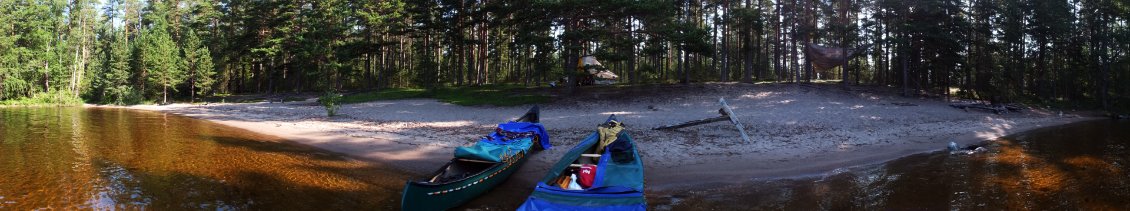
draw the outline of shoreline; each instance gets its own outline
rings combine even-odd
[[[550,132],[554,149],[532,154],[530,160],[510,179],[519,183],[503,184],[500,188],[528,189],[569,148],[595,129],[595,123],[610,114],[617,114],[628,126],[641,151],[649,191],[666,191],[745,183],[753,180],[821,175],[843,168],[881,163],[907,156],[944,149],[950,141],[968,145],[1032,129],[1097,119],[1072,115],[1064,116],[1037,109],[1012,114],[998,115],[950,108],[943,101],[890,96],[870,90],[844,93],[776,85],[707,85],[650,96],[636,96],[632,93],[589,93],[595,98],[610,98],[605,100],[578,99],[542,106],[542,121]],[[215,104],[204,105],[130,106],[121,108],[161,112],[191,117],[286,139],[297,143],[386,163],[390,166],[420,175],[430,173],[448,160],[454,147],[471,144],[475,138],[490,131],[496,123],[521,115],[527,107],[463,107],[426,99],[409,99],[342,105],[341,117],[326,118],[322,107],[310,102]],[[717,115],[717,97],[726,97],[744,123],[754,143],[742,143],[732,123],[716,123],[669,131],[654,131],[647,128]]]
[[[664,191],[690,189],[694,186],[705,187],[713,187],[742,184],[753,181],[801,178],[821,177],[836,173],[842,170],[864,166],[877,165],[911,156],[945,151],[948,141],[940,140],[946,142],[935,143],[931,142],[915,143],[907,143],[887,148],[875,147],[853,151],[820,154],[794,159],[788,159],[770,160],[768,164],[759,165],[741,164],[734,162],[711,166],[683,168],[678,171],[665,172],[655,175],[649,175],[648,181],[656,181],[661,184],[647,186]],[[998,138],[1037,129],[1074,123],[1099,120],[1104,118],[1076,118],[1074,119],[1017,127],[1003,131],[998,135],[987,137],[976,137],[971,134],[950,140],[962,146],[974,144],[979,145],[989,142]],[[731,170],[737,168],[748,168],[750,167],[763,167],[759,169]],[[690,178],[700,178],[705,177],[712,179],[706,182]],[[939,137],[931,137],[925,139],[936,139]]]

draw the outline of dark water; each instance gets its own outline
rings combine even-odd
[[[259,135],[243,130],[174,115],[115,109],[55,108],[0,108],[0,173],[0,210],[60,209],[65,210],[83,209],[220,210],[399,210],[400,191],[407,175],[376,163],[360,161],[341,155],[287,142],[275,137]]]
[[[1130,148],[1130,121],[1101,120],[1033,130],[987,143],[989,152],[970,155],[953,155],[943,152],[916,155],[877,165],[861,167],[835,172],[816,178],[761,180],[742,185],[679,193],[652,193],[649,203],[656,209],[669,210],[1130,210]]]

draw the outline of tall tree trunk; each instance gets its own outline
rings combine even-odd
[[[799,45],[800,41],[798,37],[799,33],[797,32],[801,22],[798,17],[797,3],[795,0],[789,9],[792,22],[790,27],[789,40],[791,45],[788,50],[790,55],[790,68],[793,73],[793,82],[800,82],[802,74],[800,66],[799,54],[797,50]]]
[[[689,82],[690,74],[689,65],[687,62],[687,54],[685,49],[679,51],[679,55],[680,57],[678,62],[680,71],[682,75],[680,82],[680,83],[684,84],[688,84]]]
[[[723,11],[721,29],[721,57],[720,59],[722,64],[721,65],[722,81],[728,81],[730,77],[729,50],[729,29],[728,25],[730,24],[729,18],[732,14],[730,8],[730,0],[724,0],[722,3],[722,9]]]
[[[905,46],[908,41],[904,41],[904,43],[899,46],[902,50],[899,56],[901,62],[902,74],[902,87],[904,96],[909,96],[911,95],[908,84],[909,76],[908,59],[909,51],[909,47]]]
[[[364,67],[365,74],[365,78],[366,84],[368,88],[375,88],[376,86],[375,81],[375,77],[373,71],[373,62],[375,55],[377,49],[367,50],[370,51],[364,54],[365,60],[365,69]],[[373,34],[370,32],[365,34],[366,39],[368,44],[373,46],[375,42]]]
[[[784,70],[782,66],[784,57],[782,56],[782,52],[783,42],[782,35],[783,25],[781,19],[783,19],[784,15],[782,11],[783,3],[779,1],[776,1],[775,4],[776,11],[773,18],[773,23],[775,27],[774,33],[773,46],[773,57],[775,78],[778,83],[782,81],[785,75],[783,72]]]
[[[570,94],[576,93],[579,89],[578,85],[577,70],[579,43],[575,38],[565,39],[563,48],[565,56],[564,55],[563,69],[566,75],[568,92]],[[579,20],[573,19],[568,19],[564,27],[565,33],[568,34],[576,30]]]
[[[628,39],[632,41],[630,47],[629,45],[627,74],[629,77],[629,84],[638,84],[639,80],[639,74],[636,65],[638,56],[637,53],[637,41],[635,41],[636,36],[634,27],[633,18],[629,17],[627,20]]]
[[[752,44],[752,32],[756,30],[746,30],[744,32],[741,51],[743,65],[742,66],[742,82],[747,83],[752,83],[752,74],[754,66],[752,65],[754,64],[752,52],[754,51]]]
[[[490,16],[485,12],[484,15],[479,32],[481,42],[480,45],[480,59],[481,61],[479,69],[482,71],[482,75],[480,78],[480,85],[484,84],[489,83],[490,78],[489,63],[488,65],[489,59],[488,50],[490,41],[487,35],[488,30],[487,27],[488,27],[487,22]],[[483,0],[482,4],[486,4],[486,0]]]
[[[269,93],[273,94],[275,91],[274,83],[275,81],[275,77],[276,71],[273,71],[276,69],[275,58],[273,57],[269,57],[267,62],[268,68],[263,70],[263,74],[266,75],[268,81],[267,88],[267,93]]]
[[[726,74],[720,69],[718,65],[721,52],[717,49],[723,49],[719,48],[721,40],[719,36],[719,32],[721,27],[719,23],[715,22],[711,30],[712,35],[711,39],[712,43],[711,42],[712,46],[717,48],[716,50],[712,51],[713,56],[711,60],[711,70],[718,72],[719,81],[726,82]]]
[[[256,71],[252,74],[256,74],[253,78],[257,79],[255,80],[256,86],[255,84],[256,93],[262,93],[263,77],[267,77],[265,73],[266,71],[264,67],[264,60],[258,60],[256,63]]]
[[[49,73],[50,73],[49,65],[49,61],[45,60],[44,63],[44,76],[43,81],[44,87],[43,85],[44,91],[44,92],[48,92],[50,91],[49,86],[50,88],[50,77]]]
[[[840,14],[841,22],[843,25],[841,29],[841,45],[840,49],[841,51],[841,55],[845,55],[841,65],[841,81],[844,88],[847,88],[848,84],[848,75],[849,77],[848,68],[848,63],[849,57],[846,50],[849,46],[847,44],[847,38],[848,34],[846,29],[848,25],[848,21],[847,12],[849,5],[847,0],[842,0],[840,6]]]
[[[809,36],[811,28],[814,29],[817,24],[815,18],[813,17],[816,12],[815,7],[812,2],[805,0],[801,11],[805,11],[804,20],[809,25],[804,27],[805,31],[801,36],[801,41],[798,46],[799,49],[804,49],[807,45],[815,40],[819,40],[819,34],[815,34],[815,37],[811,37]],[[815,71],[812,64],[811,65],[811,60],[807,59],[807,55],[804,55],[806,59],[803,66],[805,82],[811,82],[812,79],[814,79]],[[803,50],[799,50],[797,55],[803,54]]]

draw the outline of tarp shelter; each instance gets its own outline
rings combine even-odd
[[[583,56],[580,60],[579,67],[583,69],[587,73],[593,76],[598,83],[602,81],[609,84],[613,80],[619,79],[617,75],[606,69],[595,57],[590,55],[591,56]]]
[[[811,43],[807,43],[805,50],[805,55],[812,64],[815,70],[827,70],[842,65],[846,59],[854,58],[856,56],[861,52],[870,46],[864,46],[857,49],[848,49],[836,47],[829,47],[821,46]],[[843,54],[846,50],[847,55]]]

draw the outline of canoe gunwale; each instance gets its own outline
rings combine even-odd
[[[644,179],[642,171],[643,163],[640,159],[637,145],[626,130],[617,134],[618,141],[627,141],[630,145],[635,160],[633,165],[639,169],[639,187],[626,186],[622,183],[614,184],[598,184],[594,181],[594,185],[599,187],[577,190],[563,189],[554,182],[569,168],[569,164],[575,163],[582,158],[581,154],[597,146],[599,139],[599,133],[595,132],[587,136],[562,157],[537,184],[531,194],[518,210],[564,209],[570,210],[646,210],[647,202],[643,188]],[[609,170],[598,168],[597,181],[602,181],[600,173]],[[601,163],[609,161],[607,157],[601,157]],[[615,115],[609,116],[609,121],[615,120]],[[601,156],[608,156],[606,153]],[[634,168],[624,169],[619,170],[626,170]]]
[[[429,187],[436,187],[448,185],[453,183],[457,183],[465,181],[469,179],[474,178],[486,173],[495,171],[500,166],[506,164],[506,162],[494,162],[491,165],[483,170],[473,174],[459,179],[446,181],[448,182],[437,183],[425,181],[410,181],[410,184]],[[454,158],[438,170],[432,173],[429,179],[438,176],[442,175],[450,166],[458,162],[458,158]]]
[[[528,160],[529,156],[528,157],[524,151],[518,154],[519,156],[509,162],[500,162],[501,166],[496,165],[484,172],[486,174],[478,174],[450,182],[441,184],[423,184],[409,181],[403,192],[402,210],[435,210],[450,209],[456,207],[473,199],[480,195],[489,191],[505,181],[520,168],[521,164]]]
[[[494,163],[489,167],[483,169],[483,170],[468,176],[462,178],[439,183],[417,180],[411,180],[407,183],[421,186],[432,187],[442,186],[460,182],[479,176],[485,173],[497,171],[496,169],[500,166],[509,163],[505,161],[501,162],[487,161],[483,161]],[[515,120],[515,122],[521,122],[540,123],[540,109],[538,106],[534,106],[522,116]],[[436,177],[441,175],[447,171],[449,167],[457,162],[459,162],[460,158],[452,158],[451,160],[429,175],[426,180],[431,180]],[[521,151],[527,154],[536,149],[540,149],[539,144],[541,140],[540,140],[539,136],[532,136],[531,138],[532,144],[530,148]]]
[[[538,143],[542,142],[542,137],[549,134],[544,134],[540,136],[533,136],[531,145],[523,149],[516,149],[517,153],[497,161],[460,161],[464,158],[452,158],[445,164],[422,180],[408,180],[402,192],[401,210],[432,210],[451,209],[471,200],[503,183],[519,169],[529,158],[529,154],[542,149]],[[520,122],[539,123],[539,108],[535,106],[526,113],[513,122]],[[430,182],[453,171],[455,172],[450,180],[439,182]],[[474,166],[461,166],[469,168],[463,170],[454,170],[462,167],[452,167],[452,165],[460,165],[460,163],[469,163],[464,165],[478,164]],[[547,142],[549,137],[545,137]]]

